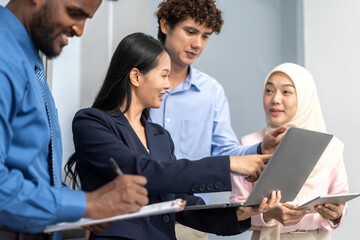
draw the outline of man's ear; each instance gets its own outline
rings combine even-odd
[[[139,70],[137,68],[133,68],[130,72],[129,74],[129,78],[132,85],[136,87],[138,87],[140,84],[140,74],[141,74]]]
[[[160,27],[163,34],[167,35],[170,29],[170,27],[168,23],[164,17],[163,16],[160,20]]]
[[[39,9],[47,2],[44,0],[32,0],[28,1],[32,3],[31,4],[37,8],[38,9]]]

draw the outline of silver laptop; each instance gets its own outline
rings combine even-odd
[[[204,205],[188,206],[183,210],[192,210],[216,208],[235,207],[244,205],[248,206],[253,205],[259,205],[264,197],[270,198],[271,192],[275,190],[280,190],[282,195],[281,202],[285,202],[294,200],[300,190],[333,137],[333,135],[329,134],[292,127],[290,127],[279,144],[258,180],[246,201],[242,203],[228,203]]]

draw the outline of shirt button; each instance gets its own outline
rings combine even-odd
[[[163,222],[165,222],[165,223],[169,222],[170,218],[168,214],[167,214],[163,216]]]
[[[213,190],[214,187],[213,184],[208,184],[206,187],[206,188],[208,191]]]
[[[199,186],[199,189],[201,192],[205,190],[205,186],[206,185],[202,184]]]
[[[170,123],[168,122],[170,122],[170,118],[166,118],[166,122]]]
[[[218,189],[220,189],[222,186],[221,182],[216,182],[215,184],[215,188]]]

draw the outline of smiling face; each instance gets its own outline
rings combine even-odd
[[[191,18],[186,19],[186,20],[179,22],[171,29],[164,19],[160,20],[162,33],[166,34],[165,45],[168,50],[169,51],[172,63],[182,67],[187,67],[193,63],[200,55],[205,47],[209,38],[213,31],[204,24],[200,24],[196,22]]]
[[[92,17],[100,5],[102,0],[45,0],[44,4],[35,12],[32,19],[29,24],[29,32],[37,48],[49,58],[53,58],[57,56],[61,53],[62,48],[68,44],[68,37],[78,36],[77,37],[82,35],[86,19]]]
[[[158,65],[146,74],[139,73],[139,85],[135,88],[136,94],[138,101],[142,106],[144,108],[160,108],[161,104],[163,100],[162,96],[166,93],[166,90],[170,88],[169,75],[171,67],[171,63],[169,55],[164,51],[158,58]]]
[[[285,74],[281,72],[274,72],[269,78],[265,86],[263,98],[263,102],[265,113],[272,127],[278,127],[283,125],[287,123],[295,116],[297,109],[297,97],[296,90],[294,84],[290,78]]]

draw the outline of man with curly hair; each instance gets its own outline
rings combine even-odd
[[[221,12],[215,4],[215,0],[165,0],[160,3],[156,15],[158,19],[158,39],[164,43],[169,52],[171,59],[171,70],[169,78],[171,85],[169,93],[165,96],[160,109],[152,109],[150,113],[152,121],[161,125],[171,133],[175,147],[175,154],[177,158],[198,159],[208,156],[229,155],[243,155],[248,148],[241,146],[231,126],[228,102],[221,85],[213,78],[191,66],[201,54],[205,47],[210,36],[214,33],[219,34],[223,23]],[[176,223],[176,239],[207,239],[207,234]],[[210,184],[199,184],[199,191],[205,191],[214,187]],[[199,194],[207,204],[210,199],[209,194]]]

